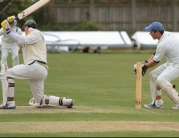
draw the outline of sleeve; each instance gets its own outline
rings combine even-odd
[[[20,35],[22,35],[22,30],[18,27],[17,33]]]
[[[4,31],[1,27],[0,32],[0,36],[4,34]]]
[[[165,53],[166,47],[165,49],[165,44],[164,46],[161,42],[161,44],[157,45],[157,47],[153,60],[154,62],[159,63],[162,59]]]
[[[12,38],[20,44],[31,44],[36,43],[42,40],[43,39],[40,33],[39,32],[31,33],[26,36],[20,35],[15,33],[11,31],[9,34]]]
[[[42,40],[43,39],[40,33],[38,32],[34,32],[36,33],[31,33],[26,36],[19,35],[18,43],[25,44],[33,44],[38,42]]]

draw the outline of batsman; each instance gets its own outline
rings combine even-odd
[[[164,29],[163,25],[159,22],[154,22],[149,25],[149,26],[145,27],[145,30],[148,31],[153,39],[158,39],[158,43],[155,52],[149,59],[142,62],[142,75],[144,76],[148,68],[154,67],[155,66],[159,64],[163,57],[165,57],[167,62],[159,66],[155,69],[149,73],[150,80],[150,84],[151,96],[152,102],[149,104],[145,104],[144,107],[147,108],[162,108],[164,103],[162,99],[161,93],[162,91],[173,101],[174,105],[171,109],[179,109],[179,95],[178,93],[171,83],[171,82],[179,77],[179,40],[176,36],[169,32],[164,30]],[[134,65],[134,71],[136,74],[136,65]]]
[[[47,56],[46,47],[46,43],[43,34],[37,29],[37,25],[35,21],[33,20],[27,20],[24,25],[23,28],[25,32],[26,36],[23,36],[13,32],[10,27],[9,22],[12,22],[17,17],[13,16],[11,16],[4,20],[1,24],[2,28],[5,30],[7,34],[17,42],[24,45],[23,50],[22,48],[23,54],[23,56],[24,64],[17,65],[13,67],[8,69],[7,65],[3,64],[1,70],[0,77],[2,84],[2,88],[3,102],[0,106],[0,109],[15,109],[16,107],[14,97],[15,80],[28,80],[33,97],[29,102],[29,105],[36,107],[57,106],[65,106],[69,108],[70,108],[74,105],[74,100],[69,98],[64,97],[60,97],[49,95],[45,95],[44,92],[44,82],[46,78],[48,73]]]

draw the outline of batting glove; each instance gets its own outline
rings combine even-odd
[[[142,75],[144,76],[148,68],[143,64],[142,67]]]
[[[9,34],[11,32],[11,28],[8,21],[6,20],[4,20],[1,24],[2,27],[5,32],[6,30],[6,34]]]
[[[12,22],[13,24],[16,17],[15,16],[11,16],[7,18],[7,21],[11,24]]]

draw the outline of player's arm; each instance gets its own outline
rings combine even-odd
[[[154,55],[155,57],[156,51],[148,60],[148,62],[144,63],[147,68],[152,67],[158,64],[160,62],[158,62],[154,60]]]
[[[144,60],[142,63],[142,75],[144,76],[148,68],[152,67],[158,64],[160,62],[156,62],[154,59],[154,55],[155,57],[156,51],[148,60]],[[135,63],[134,66],[134,71],[136,75],[136,67],[137,67]]]
[[[11,28],[8,21],[6,20],[4,20],[1,24],[1,25],[4,31],[5,29],[6,33],[7,34],[17,42],[21,44],[31,44],[41,41],[43,39],[40,33],[37,32],[33,33],[28,34],[30,35],[24,36],[20,35],[12,31],[11,32]]]
[[[20,35],[22,35],[22,31],[18,26],[17,29],[18,27],[17,33]]]
[[[148,60],[148,62],[152,60],[153,60],[153,58],[155,54],[155,52]]]
[[[153,61],[155,60],[150,60],[149,62],[144,65],[148,68],[158,65],[157,64],[160,62]]]
[[[0,30],[0,36],[3,35],[4,31],[2,27]]]
[[[152,60],[153,60],[154,57],[156,52],[155,51],[153,55],[151,55],[151,57],[147,60],[145,60],[141,63],[144,64],[150,62]]]
[[[37,32],[33,33],[30,34],[26,36],[20,35],[11,31],[9,34],[14,40],[20,44],[31,44],[36,43],[42,40],[42,38],[41,34]]]
[[[165,52],[165,48],[163,48],[163,44],[161,44],[157,46],[156,54],[155,52],[153,55],[153,56],[149,62],[144,64],[142,67],[142,74],[144,75],[148,68],[154,67],[155,66],[160,62],[163,57]]]

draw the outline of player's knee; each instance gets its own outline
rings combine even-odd
[[[156,82],[157,86],[162,87],[167,83],[163,80],[158,80],[158,78]]]
[[[149,73],[150,81],[153,82],[156,80],[155,74],[154,76],[153,72],[151,72]]]
[[[6,59],[8,58],[3,56],[1,60],[4,60],[2,61],[6,60],[8,60]]]
[[[162,89],[166,88],[165,87],[170,85],[171,86],[170,82],[166,81],[168,80],[161,79],[157,79],[157,84],[156,82],[157,86],[158,86]]]
[[[15,83],[13,78],[9,77],[7,77],[8,81],[8,86],[11,87],[15,87]]]
[[[1,66],[3,64],[7,64],[7,57],[2,57],[1,60]]]
[[[16,55],[12,57],[12,59],[17,61],[19,59],[18,55]]]
[[[154,70],[150,72],[149,75],[151,80],[156,80],[158,76],[158,73]]]
[[[3,80],[7,80],[7,72],[6,74],[8,67],[6,64],[2,64],[1,67],[0,79]]]

